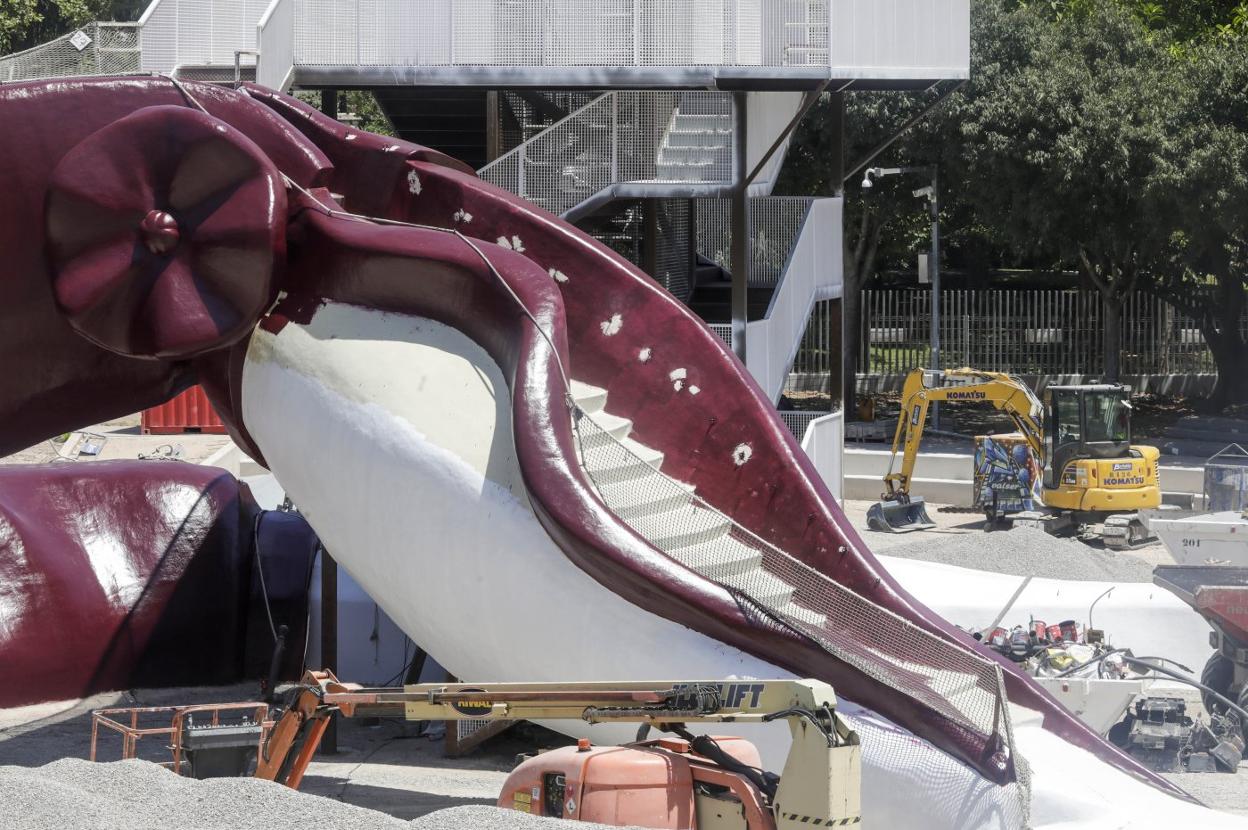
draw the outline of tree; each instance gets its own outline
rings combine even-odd
[[[984,215],[997,217],[997,228],[1021,255],[1073,264],[1099,292],[1103,310],[1104,376],[1115,381],[1120,374],[1121,310],[1130,293],[1147,284],[1168,246],[1165,209],[1167,198],[1160,174],[1171,168],[1179,152],[1174,135],[1180,116],[1173,104],[1180,97],[1178,59],[1132,11],[1117,3],[1094,3],[1086,13],[1049,16],[1028,5],[1012,9],[999,0],[979,1],[973,88],[952,114],[961,135],[961,151],[952,156],[966,198]]]
[[[1195,319],[1213,355],[1218,371],[1218,381],[1209,402],[1213,407],[1248,403],[1248,343],[1240,326],[1248,303],[1248,39],[1219,38],[1189,51],[1184,69],[1188,97],[1182,101],[1178,138],[1180,151],[1174,166],[1159,173],[1159,185],[1173,198],[1166,215],[1173,220],[1171,259],[1157,274],[1156,290],[1177,308]]]
[[[852,413],[857,390],[857,369],[860,357],[862,291],[881,265],[897,265],[913,261],[916,250],[928,246],[927,204],[912,197],[913,181],[902,181],[895,177],[879,180],[869,193],[860,189],[861,173],[845,186],[842,304],[841,398],[847,411]],[[777,185],[777,192],[831,196],[840,191],[842,183],[831,178],[839,167],[830,164],[836,99],[828,95],[807,115],[796,137]],[[931,96],[896,93],[850,93],[845,98],[846,145],[844,149],[846,165],[854,164],[932,102]],[[888,166],[919,166],[937,163],[941,142],[930,131],[913,130],[887,151]]]
[[[144,0],[5,0],[0,5],[0,56],[24,50],[47,42],[91,21],[100,20],[135,20],[147,4]]]

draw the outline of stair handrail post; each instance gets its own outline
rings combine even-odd
[[[455,43],[457,5],[456,0],[448,0],[448,7],[447,24],[448,30],[447,34],[448,50],[448,64],[452,66],[456,64],[456,41]]]
[[[518,166],[517,181],[518,195],[526,199],[526,177],[527,155],[527,149],[528,141],[520,143],[519,147]]]
[[[611,94],[611,157],[610,161],[611,179],[611,183],[615,183],[619,181],[619,165],[618,154],[619,140],[618,117],[618,93],[614,91]]]
[[[641,0],[632,0],[632,6],[633,10],[632,19],[632,44],[633,66],[636,67],[640,66],[640,16],[641,12],[640,5]]]

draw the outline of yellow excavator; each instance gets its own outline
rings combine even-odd
[[[886,491],[867,513],[870,528],[899,533],[934,527],[922,498],[910,496],[913,472],[930,404],[937,402],[989,403],[1009,416],[1043,473],[1041,496],[1045,510],[1011,514],[1013,524],[1029,524],[1057,534],[1076,526],[1099,534],[1107,548],[1129,548],[1149,539],[1147,530],[1138,517],[1139,510],[1161,506],[1157,447],[1132,445],[1130,387],[1117,384],[1048,386],[1042,402],[1021,380],[1009,374],[964,368],[951,370],[915,369],[906,377],[889,469],[884,479]],[[899,450],[902,454],[900,471],[894,471]],[[999,519],[989,507],[989,521]]]

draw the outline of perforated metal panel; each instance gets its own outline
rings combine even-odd
[[[481,177],[557,214],[564,214],[614,183],[693,182],[703,184],[727,184],[731,182],[732,117],[729,94],[712,92],[644,92],[610,92],[602,95],[479,171]]]

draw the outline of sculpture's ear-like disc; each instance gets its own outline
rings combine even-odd
[[[181,360],[228,345],[249,333],[270,303],[275,271],[285,259],[286,195],[280,174],[254,143],[225,123],[198,110],[173,105],[144,108],[90,135],[65,155],[52,174],[46,204],[47,251],[57,303],[75,330],[101,347],[128,356]]]

